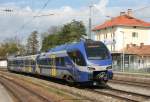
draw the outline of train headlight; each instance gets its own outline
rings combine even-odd
[[[88,67],[88,70],[92,71],[96,69],[92,67]]]
[[[112,66],[109,66],[105,69],[109,70],[112,69]]]

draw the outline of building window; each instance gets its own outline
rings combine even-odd
[[[101,35],[99,33],[99,40],[101,40]]]
[[[134,38],[138,38],[138,33],[136,32],[132,32],[132,37]]]

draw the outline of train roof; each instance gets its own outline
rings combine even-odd
[[[93,42],[91,43],[96,42],[101,42],[99,41],[95,41],[88,39],[84,40],[79,41],[81,42],[76,42],[68,44],[60,45],[61,46],[56,46],[56,47],[49,50],[48,52],[53,52],[65,50],[67,51],[79,48],[83,45],[85,44],[83,43],[89,43]]]
[[[59,51],[53,52],[42,53],[39,57],[40,58],[47,58],[51,56],[51,55],[55,55],[55,57],[62,57],[67,56],[67,53],[64,49],[63,51]]]
[[[39,54],[35,55],[31,55],[25,56],[16,56],[18,57],[14,56],[11,56],[6,59],[12,60],[16,59],[20,60],[25,59],[36,59],[36,58]]]

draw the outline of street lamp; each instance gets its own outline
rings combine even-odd
[[[122,33],[123,37],[123,43],[121,44],[123,44],[122,57],[122,70],[124,73],[124,56],[125,58],[124,49],[124,31],[119,31]]]

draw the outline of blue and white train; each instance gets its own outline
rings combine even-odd
[[[63,79],[69,82],[74,82],[93,85],[98,85],[102,83],[106,83],[107,81],[112,79],[113,75],[112,68],[112,59],[111,54],[107,48],[103,43],[99,41],[85,40],[86,41],[82,41],[75,43],[62,45],[54,48],[45,53],[44,53],[37,55],[26,56],[14,57],[9,57],[8,60],[8,70],[12,71],[16,71],[30,73],[36,74],[53,77],[56,78]]]

